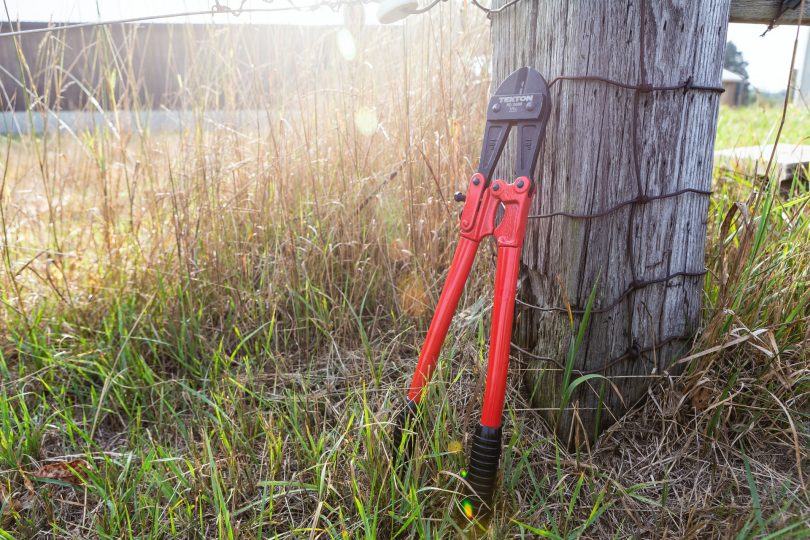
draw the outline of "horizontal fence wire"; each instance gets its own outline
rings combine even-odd
[[[560,216],[575,219],[593,219],[606,216],[620,209],[633,204],[646,204],[650,202],[678,196],[689,193],[701,195],[710,196],[713,192],[709,190],[702,190],[691,188],[686,188],[674,192],[653,196],[641,195],[629,200],[624,201],[604,210],[594,213],[586,214],[582,214],[560,211],[544,214],[537,214],[529,215],[527,219],[546,219]]]
[[[609,360],[598,368],[587,370],[571,369],[572,374],[579,376],[602,373],[621,362],[628,359],[635,360],[645,360],[645,354],[652,352],[673,342],[678,341],[684,341],[689,339],[693,336],[686,334],[670,336],[650,346],[641,348],[635,343],[630,346],[624,353]],[[541,356],[533,353],[519,346],[513,342],[510,342],[511,347],[520,353],[533,359],[550,363],[554,365],[562,371],[567,371],[566,366],[557,360],[547,356]],[[645,375],[635,376],[641,378],[646,378],[651,376]]]
[[[643,93],[647,93],[663,91],[672,91],[683,90],[685,94],[689,90],[705,91],[718,93],[722,93],[726,90],[721,86],[698,85],[694,83],[691,75],[683,82],[677,85],[669,85],[655,86],[648,83],[634,84],[626,83],[603,77],[586,75],[563,75],[552,79],[548,86],[550,88],[560,81],[585,81],[600,82],[626,89],[633,90]]]
[[[703,277],[707,272],[706,268],[702,271],[688,272],[685,271],[675,272],[663,277],[649,280],[641,280],[633,283],[613,301],[607,305],[602,307],[589,310],[590,314],[606,313],[622,303],[624,299],[634,292],[650,285],[666,282],[678,277]],[[521,305],[530,309],[543,312],[555,312],[568,313],[580,315],[586,313],[586,309],[581,307],[555,306],[545,306],[535,305],[516,298],[516,302]]]

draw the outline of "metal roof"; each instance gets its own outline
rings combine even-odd
[[[723,69],[722,74],[722,83],[731,82],[743,82],[744,78],[740,75],[726,69]]]

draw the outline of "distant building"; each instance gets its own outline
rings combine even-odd
[[[722,70],[722,84],[725,91],[721,96],[721,104],[731,106],[739,106],[744,104],[745,90],[745,79],[740,75],[726,69]]]
[[[326,34],[325,27],[257,24],[225,24],[115,23],[93,28],[74,27],[40,22],[7,23],[0,20],[0,112],[23,112],[33,102],[37,110],[73,111],[80,110],[191,110],[200,107],[201,95],[205,100],[205,108],[234,110],[263,108],[267,97],[298,91],[310,84],[312,71],[344,63],[337,48],[323,45]],[[27,62],[25,85],[20,82],[19,57]],[[39,32],[13,37],[4,34],[17,30]],[[375,31],[392,33],[382,27],[374,27]],[[54,67],[55,57],[59,63],[59,70]],[[302,63],[311,69],[301,69]]]
[[[345,67],[347,62],[334,42],[338,27],[255,24],[207,24],[117,23],[96,27],[75,27],[38,22],[7,23],[0,20],[0,134],[42,133],[53,130],[92,130],[102,126],[126,130],[142,128],[177,130],[201,120],[218,124],[239,125],[250,121],[255,128],[262,122],[273,122],[291,111],[276,111],[283,96],[301,96],[302,106],[315,92],[310,90],[320,71]],[[401,34],[394,28],[368,26],[362,33],[370,38],[377,32],[394,44]],[[31,32],[17,36],[8,34],[19,30]],[[27,73],[23,83],[20,79],[20,71]],[[25,58],[25,70],[20,65],[20,58]]]

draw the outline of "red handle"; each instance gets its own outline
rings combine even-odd
[[[517,280],[520,262],[520,247],[499,247],[498,252],[492,320],[487,376],[481,422],[484,427],[500,428],[505,397],[514,309]]]
[[[461,237],[453,258],[446,281],[432,319],[418,362],[408,395],[409,400],[417,402],[421,399],[422,391],[431,378],[437,362],[439,354],[475,257],[479,242],[465,237]]]
[[[503,217],[493,233],[498,245],[498,252],[487,377],[481,422],[484,427],[497,428],[501,427],[507,377],[514,309],[521,254],[528,214],[533,192],[530,179],[526,177],[519,177],[510,185],[498,180],[493,185],[493,193],[497,202],[505,207]]]

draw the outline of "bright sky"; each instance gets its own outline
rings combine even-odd
[[[767,25],[737,24],[730,24],[728,32],[728,41],[732,41],[742,53],[744,58],[748,63],[747,69],[751,84],[756,88],[771,92],[783,90],[786,88],[793,47],[796,34],[796,26],[779,26],[761,37]],[[800,70],[806,49],[809,31],[808,27],[803,27],[799,33],[799,44],[795,66]]]
[[[105,20],[190,11],[207,10],[214,4],[213,0],[3,0],[12,20],[66,22]],[[768,91],[778,91],[785,88],[790,64],[791,53],[796,32],[795,27],[778,27],[761,38],[765,25],[730,24],[728,37],[742,52],[748,66],[750,80],[754,87]],[[342,15],[327,8],[314,12],[283,11],[276,14],[244,13],[238,19],[225,15],[218,15],[213,20],[222,21],[235,20],[242,22],[298,24],[338,24],[342,22]],[[810,30],[806,27],[801,30],[796,65],[801,67]],[[289,5],[283,0],[269,2],[250,0],[246,5],[257,8],[275,8]],[[375,5],[368,5],[367,10],[367,20],[374,20]],[[240,0],[219,0],[222,4],[238,7]],[[212,16],[208,15],[191,19],[195,22],[212,21]]]

